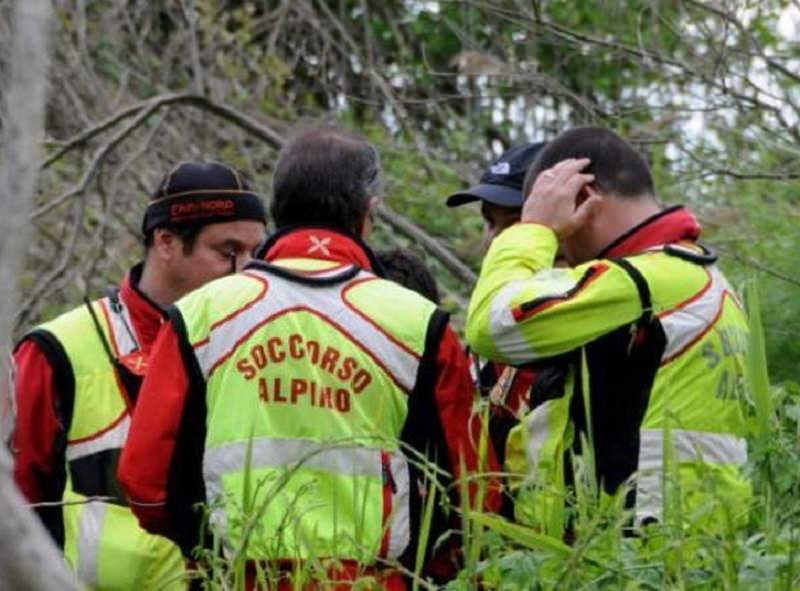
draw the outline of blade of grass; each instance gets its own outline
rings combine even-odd
[[[561,541],[545,534],[539,533],[530,528],[510,522],[499,516],[476,512],[470,514],[470,519],[483,526],[524,547],[534,550],[548,552],[566,560],[571,555],[572,549]]]
[[[424,510],[420,518],[420,531],[418,539],[418,545],[416,551],[414,576],[412,586],[412,591],[416,591],[419,587],[419,579],[425,562],[426,554],[426,550],[429,540],[437,490],[435,483],[435,477],[431,476],[429,482]]]
[[[766,352],[757,279],[754,275],[746,284],[745,293],[746,309],[749,321],[750,333],[747,359],[749,380],[755,405],[757,421],[760,436],[765,437],[769,435],[773,412],[770,390]]]
[[[769,379],[757,276],[753,274],[745,286],[745,301],[750,331],[746,361],[746,372],[755,407],[757,431],[756,436],[762,449],[769,449],[774,412],[771,395]],[[768,540],[771,545],[779,534],[774,505],[776,498],[771,459],[768,455],[761,469],[764,486],[764,520]]]

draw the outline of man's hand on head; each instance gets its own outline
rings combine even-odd
[[[578,197],[582,189],[594,180],[594,175],[581,172],[591,162],[588,158],[566,159],[543,171],[538,175],[523,206],[521,222],[537,223],[551,228],[560,240],[567,238],[588,222],[600,199],[597,195],[589,194],[581,203]]]

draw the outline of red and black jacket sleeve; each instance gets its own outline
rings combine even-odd
[[[408,417],[401,436],[404,443],[437,464],[440,469],[452,477],[441,483],[448,491],[452,507],[461,507],[460,492],[456,485],[460,476],[469,481],[469,497],[473,508],[478,487],[476,474],[482,471],[498,475],[500,469],[493,448],[489,443],[482,467],[479,449],[482,427],[480,417],[473,413],[475,390],[469,368],[469,360],[457,336],[448,323],[448,315],[438,310],[430,322],[416,385],[409,398]],[[437,508],[433,516],[427,550],[426,573],[441,581],[455,574],[457,566],[450,558],[447,551],[457,550],[457,543],[447,543],[445,552],[432,553],[438,538],[458,527],[454,514],[446,515]],[[424,482],[425,476],[412,460],[411,465],[411,544],[401,560],[412,566],[418,545],[419,524],[424,504],[423,494],[416,494],[418,482]],[[498,511],[501,503],[499,479],[491,478],[487,482],[482,510]],[[462,465],[467,474],[460,474]]]
[[[170,322],[164,324],[153,346],[148,370],[139,395],[127,441],[120,460],[118,478],[129,499],[131,507],[145,530],[170,538],[178,544],[186,556],[198,545],[203,512],[197,505],[206,501],[202,474],[202,461],[205,436],[205,385],[185,335],[183,320],[175,309],[170,309]]]
[[[44,331],[34,331],[18,344],[14,353],[16,421],[11,441],[11,449],[14,460],[14,482],[30,503],[58,502],[62,499],[66,481],[66,441],[74,402],[74,377],[63,348],[53,336]],[[36,507],[35,510],[59,547],[63,547],[64,539],[63,517],[61,506]]]

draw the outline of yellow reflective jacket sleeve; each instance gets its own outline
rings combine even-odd
[[[642,315],[642,307],[639,293],[633,280],[621,267],[609,260],[595,260],[573,268],[552,268],[558,246],[556,236],[549,228],[536,224],[517,224],[503,231],[493,242],[486,257],[469,306],[466,330],[467,340],[474,351],[489,359],[514,364],[518,364],[556,356],[573,350],[620,326],[631,323]]]

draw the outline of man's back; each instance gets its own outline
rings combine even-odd
[[[588,428],[581,401],[580,358],[574,354],[585,347],[591,389],[597,471],[611,493],[638,469],[635,505],[638,522],[663,519],[663,490],[682,491],[686,523],[718,528],[729,521],[718,519],[725,510],[734,522],[741,522],[749,499],[749,486],[740,471],[746,459],[745,428],[740,406],[744,383],[744,348],[748,326],[735,296],[708,254],[692,243],[669,240],[669,233],[652,229],[654,221],[638,230],[639,238],[651,243],[627,256],[591,260],[571,269],[546,269],[551,252],[531,249],[530,243],[547,240],[548,229],[531,225],[512,228],[494,244],[473,299],[468,326],[472,346],[491,357],[517,363],[567,355],[572,379],[565,395],[551,393],[542,400],[532,400],[532,413],[509,440],[509,454],[518,456],[516,463],[538,466],[541,478],[552,481],[561,462],[558,442],[567,431],[567,416],[582,429]],[[666,473],[664,429],[669,426],[678,473]],[[688,215],[676,209],[657,218],[679,220]]]
[[[256,539],[247,554],[250,558],[295,559],[312,555],[348,559],[398,558],[408,543],[409,481],[407,463],[398,445],[408,410],[407,399],[416,386],[426,335],[435,306],[420,296],[349,264],[327,271],[330,265],[309,259],[292,262],[304,272],[257,262],[241,275],[216,281],[181,301],[177,306],[187,323],[187,335],[206,381],[208,418],[203,466],[209,501],[228,495],[236,499],[226,512],[228,521],[236,514],[236,508],[265,506],[258,535],[274,544],[275,552],[265,552]],[[249,500],[244,483],[248,478],[254,484],[266,482]],[[229,527],[228,542],[237,544],[239,536]],[[398,526],[390,528],[390,515]]]
[[[674,245],[663,251],[631,257],[630,261],[641,271],[652,287],[654,310],[667,339],[641,428],[636,507],[638,521],[662,517],[662,473],[665,444],[664,429],[669,428],[671,446],[686,493],[684,502],[689,522],[699,518],[705,509],[719,517],[726,510],[735,522],[741,522],[746,513],[751,490],[738,471],[747,461],[746,428],[741,405],[745,398],[746,354],[749,331],[746,318],[738,299],[717,265],[711,262],[698,263],[698,250]],[[665,474],[667,485],[677,491],[675,474]],[[700,457],[706,468],[689,467]],[[691,494],[703,496],[688,499]]]

